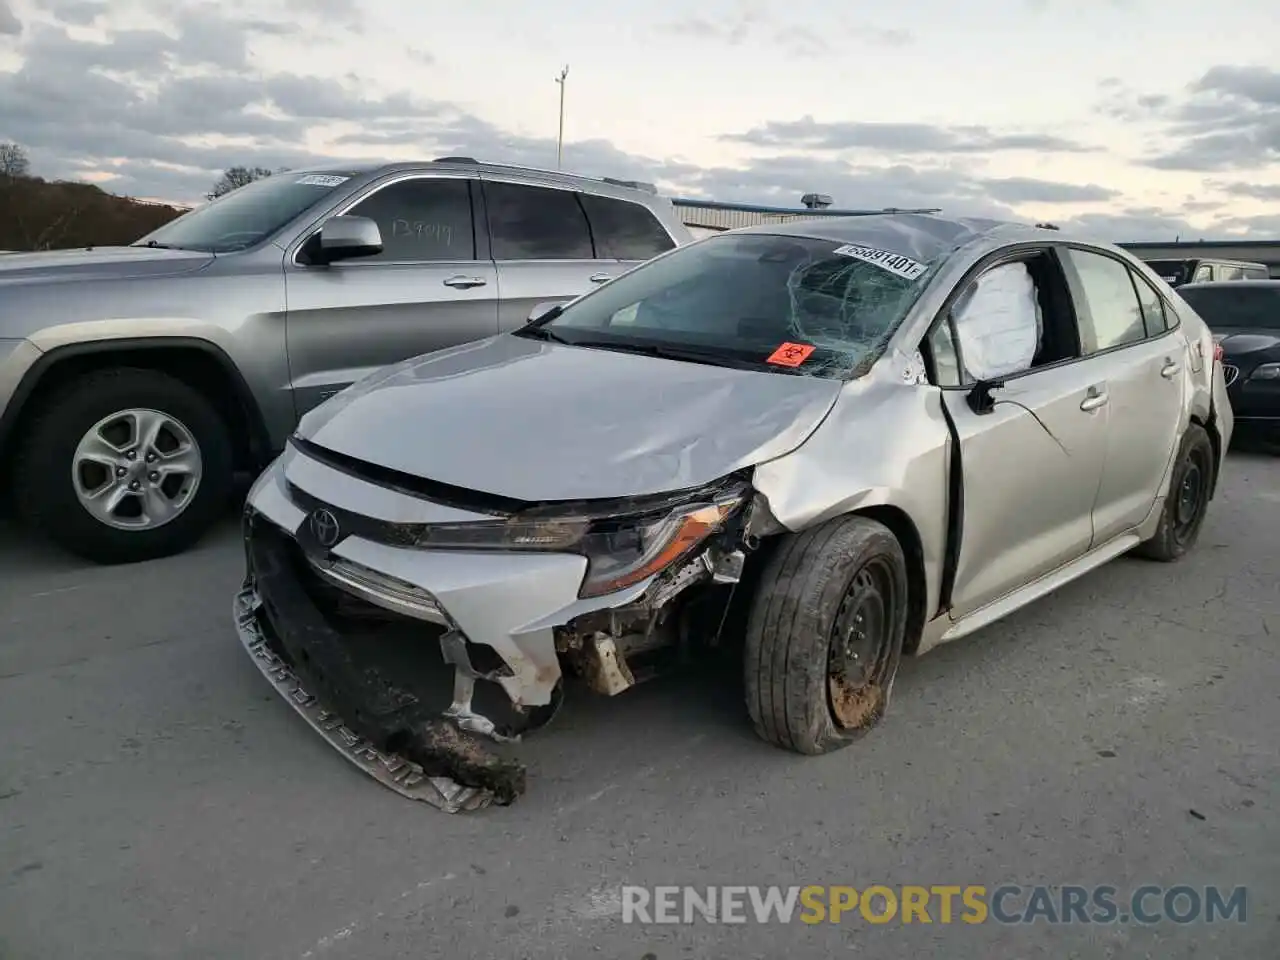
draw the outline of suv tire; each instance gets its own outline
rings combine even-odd
[[[14,471],[14,490],[20,518],[75,554],[98,563],[128,563],[169,556],[187,549],[205,533],[227,504],[232,487],[233,455],[228,427],[214,406],[201,394],[174,377],[150,369],[116,368],[88,374],[40,405],[22,434]],[[94,503],[97,516],[85,503]]]

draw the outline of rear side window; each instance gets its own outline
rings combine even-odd
[[[1137,273],[1132,273],[1133,280],[1141,307],[1147,336],[1156,336],[1170,328],[1173,324],[1165,309],[1163,301],[1159,295],[1149,283]]]
[[[1236,280],[1243,279],[1243,268],[1230,266],[1219,265],[1215,268],[1216,274],[1215,279],[1222,280]]]
[[[349,214],[370,218],[378,224],[384,251],[361,261],[407,262],[472,260],[475,256],[473,221],[469,185],[467,180],[414,178],[395,182],[378,190],[351,209]]]
[[[1280,330],[1280,286],[1255,286],[1240,284],[1229,287],[1192,288],[1180,291],[1184,299],[1211,329],[1255,329]]]
[[[1104,255],[1076,249],[1068,250],[1068,256],[1080,279],[1085,310],[1079,311],[1081,343],[1086,355],[1142,340],[1147,336],[1143,310],[1136,293],[1130,270],[1120,261]]]
[[[648,260],[674,247],[674,242],[651,211],[642,205],[618,199],[581,193],[580,198],[587,215],[594,240],[597,257],[633,261]]]
[[[591,238],[586,217],[576,196],[572,191],[488,181],[484,187],[487,204],[493,256],[495,260],[594,260]]]

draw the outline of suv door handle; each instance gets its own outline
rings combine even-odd
[[[1171,379],[1177,374],[1181,367],[1180,364],[1169,358],[1165,363],[1161,370],[1161,376],[1167,379]]]
[[[588,278],[591,283],[603,283],[611,279],[612,279],[611,275],[606,273],[597,273]]]
[[[1092,412],[1097,410],[1104,406],[1110,401],[1107,393],[1103,391],[1096,391],[1091,389],[1090,393],[1080,404],[1080,410],[1087,412]]]
[[[471,277],[460,275],[443,280],[443,284],[447,286],[459,289],[467,289],[477,287],[485,286],[487,282],[483,277]]]

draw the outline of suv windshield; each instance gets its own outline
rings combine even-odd
[[[764,234],[733,234],[712,238],[677,250],[638,268],[565,308],[545,324],[526,328],[525,336],[542,336],[569,344],[649,353],[662,356],[786,373],[794,372],[838,378],[860,375],[864,363],[875,356],[929,281],[932,267],[897,253],[827,240]]]
[[[1211,286],[1186,288],[1180,291],[1181,295],[1211,329],[1257,329],[1280,330],[1280,285],[1254,286],[1233,282],[1228,286],[1217,287]]]
[[[340,172],[308,173],[289,172],[272,175],[233,190],[219,198],[184,215],[137,241],[133,246],[157,246],[217,253],[227,253],[248,248],[262,241],[307,209],[328,196],[354,174]]]

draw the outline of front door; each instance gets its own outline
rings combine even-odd
[[[1059,261],[1051,250],[1020,251],[1017,261],[994,264],[963,291],[932,336],[931,349],[943,397],[958,442],[961,478],[959,550],[951,594],[951,616],[960,618],[1086,554],[1093,539],[1092,507],[1102,474],[1107,436],[1106,380],[1098,360],[1081,357],[1070,298]],[[980,383],[990,387],[981,403]]]
[[[375,187],[345,213],[372,218],[379,226],[384,246],[381,255],[338,262],[325,266],[286,265],[288,359],[296,412],[300,416],[361,377],[391,363],[498,333],[498,283],[492,260],[478,258],[472,193],[479,187],[468,178],[432,176],[395,179]]]
[[[1108,430],[1105,464],[1094,507],[1094,546],[1100,546],[1144,522],[1154,507],[1182,431],[1185,368],[1190,360],[1184,339],[1169,331],[1162,299],[1150,285],[1123,262],[1102,252],[1075,248],[1065,252],[1068,278],[1076,301],[1083,351],[1101,365],[1107,384]]]

